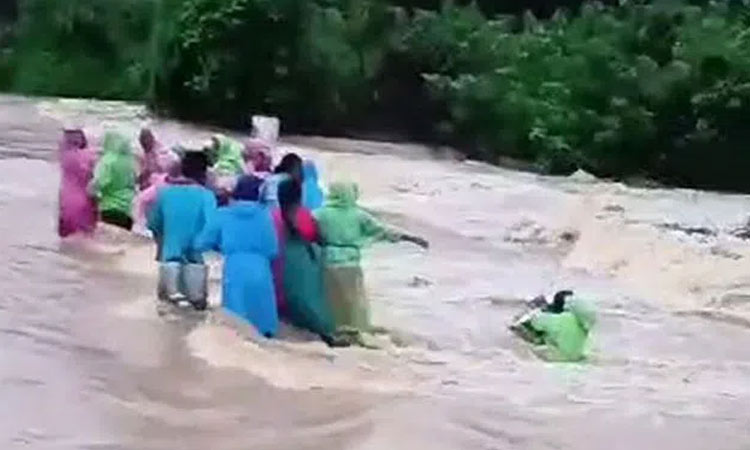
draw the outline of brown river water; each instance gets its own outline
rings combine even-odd
[[[433,245],[428,253],[408,246],[378,246],[368,252],[365,265],[374,321],[389,332],[377,338],[380,350],[330,349],[293,331],[279,341],[261,342],[217,312],[200,315],[156,306],[153,249],[143,239],[102,228],[95,247],[60,241],[55,234],[58,170],[55,159],[56,141],[63,123],[81,123],[95,139],[107,128],[132,133],[151,120],[140,106],[108,102],[40,100],[0,96],[0,339],[0,448],[69,449],[608,449],[750,449],[750,244],[733,233],[750,215],[750,197],[675,189],[637,189],[580,175],[564,178],[545,177],[434,157],[419,146],[289,137],[281,147],[318,160],[324,180],[349,179],[360,182],[365,206],[390,222],[427,237]],[[510,319],[521,310],[521,299],[570,287],[597,303],[600,321],[592,339],[591,360],[584,364],[550,364],[537,359],[506,330]],[[167,121],[151,122],[165,143],[202,141],[210,131]]]

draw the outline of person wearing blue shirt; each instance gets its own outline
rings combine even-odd
[[[247,175],[240,178],[234,190],[229,206],[221,208],[215,217],[197,237],[195,248],[201,251],[219,250],[224,259],[222,283],[222,305],[231,314],[247,321],[255,327],[261,335],[270,338],[277,334],[279,321],[271,268],[271,263],[279,251],[279,244],[270,210],[263,204],[259,202],[260,188],[263,181],[253,176]]]
[[[167,184],[159,190],[155,203],[148,215],[147,225],[153,234],[157,244],[157,258],[164,268],[164,264],[195,265],[203,266],[203,258],[201,253],[194,248],[194,240],[216,212],[216,199],[213,193],[204,187],[208,162],[206,156],[199,152],[187,152],[181,162],[181,176],[167,179]],[[206,298],[190,300],[197,309],[206,308]],[[167,295],[160,291],[160,297]],[[168,296],[174,296],[174,291]]]

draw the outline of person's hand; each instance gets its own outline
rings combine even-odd
[[[426,250],[429,249],[429,242],[425,239],[420,237],[414,236],[406,235],[401,238],[405,241],[412,243]]]
[[[423,238],[417,237],[414,242],[417,245],[422,248],[426,250],[429,249],[430,245],[428,241],[427,240]]]

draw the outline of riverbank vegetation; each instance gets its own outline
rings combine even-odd
[[[750,131],[750,12],[741,2],[622,2],[617,5],[540,2],[483,2],[467,5],[426,0],[391,2],[372,0],[124,0],[105,2],[94,0],[20,0],[16,18],[1,36],[0,83],[4,89],[31,94],[84,96],[144,100],[165,113],[184,118],[236,126],[246,125],[251,111],[279,115],[287,131],[405,138],[453,145],[475,158],[496,162],[501,156],[529,160],[548,173],[568,173],[578,168],[606,177],[646,176],[681,185],[750,191],[750,153],[746,148]]]

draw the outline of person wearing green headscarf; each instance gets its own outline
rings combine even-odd
[[[208,149],[212,164],[210,185],[220,200],[220,205],[226,204],[236,184],[238,177],[244,173],[243,145],[238,142],[223,135],[219,134],[212,137],[211,141],[211,145]]]
[[[215,173],[222,176],[236,176],[241,175],[244,171],[243,146],[241,143],[222,135],[217,135],[212,138],[212,143],[215,160],[213,166]]]
[[[101,154],[94,171],[94,177],[91,184],[91,191],[98,200],[101,218],[103,222],[130,230],[133,224],[131,213],[133,200],[136,189],[136,174],[137,166],[130,142],[121,133],[107,132],[104,137]]]
[[[371,330],[369,314],[369,307],[365,292],[363,272],[361,266],[361,250],[370,243],[380,241],[391,242],[408,241],[427,249],[429,244],[423,239],[392,230],[358,206],[359,190],[355,183],[338,182],[330,185],[327,199],[323,207],[317,210],[314,214],[318,224],[322,250],[326,291],[334,317],[335,327],[338,333],[345,334]]]
[[[550,361],[571,362],[580,361],[585,358],[585,350],[589,334],[596,322],[596,315],[592,306],[588,302],[573,296],[573,291],[560,291],[555,296],[553,303],[537,310],[525,316],[510,328],[524,339],[539,346],[539,355]]]

